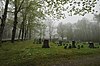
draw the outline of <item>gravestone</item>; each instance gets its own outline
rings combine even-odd
[[[77,42],[73,41],[72,42],[72,48],[76,48],[76,47],[75,43]]]
[[[68,46],[64,46],[64,49],[68,48],[66,47]]]
[[[50,48],[49,44],[49,40],[48,39],[44,39],[42,48]]]
[[[70,43],[68,47],[70,50],[72,48]]]
[[[89,44],[89,48],[94,48],[94,43],[92,42],[87,43]]]
[[[64,41],[59,41],[59,46],[62,46],[63,42]]]
[[[39,44],[42,44],[42,40],[43,39],[39,38]]]
[[[81,48],[83,48],[83,45],[81,45]]]
[[[80,45],[78,45],[77,48],[80,49]]]
[[[64,49],[67,49],[68,44],[66,44],[65,46],[64,44]]]

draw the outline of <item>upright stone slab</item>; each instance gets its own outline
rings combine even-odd
[[[50,48],[49,44],[49,40],[48,39],[44,39],[42,48]]]
[[[59,41],[59,45],[62,46],[63,42],[64,41]]]
[[[79,46],[78,44],[77,49],[80,49],[80,45]]]
[[[81,45],[81,49],[82,48],[85,46]]]
[[[42,44],[42,40],[43,39],[39,38],[39,44]]]
[[[76,48],[75,41],[72,41],[72,48]]]
[[[70,50],[72,48],[70,43],[68,47]]]
[[[94,43],[92,42],[87,43],[89,44],[89,48],[94,48]]]

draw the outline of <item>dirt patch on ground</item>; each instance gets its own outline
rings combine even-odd
[[[70,60],[62,59],[60,63],[60,64],[51,65],[54,66],[100,66],[100,56],[91,56],[89,57],[83,57],[79,58],[81,57],[74,59],[68,59]]]

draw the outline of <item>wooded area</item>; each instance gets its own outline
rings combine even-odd
[[[86,1],[84,0],[80,1],[80,2],[71,0],[69,1],[65,0],[65,1],[54,0],[56,1],[50,0],[52,1],[46,0],[27,0],[29,1],[22,0],[18,1],[20,0],[1,0],[0,3],[1,7],[0,8],[1,17],[0,15],[1,22],[0,29],[0,41],[5,40],[11,40],[12,43],[14,43],[14,40],[23,40],[21,41],[28,39],[34,38],[34,39],[40,36],[40,39],[44,39],[45,34],[47,26],[50,29],[48,31],[49,33],[50,42],[52,38],[53,40],[54,38],[53,32],[55,28],[53,22],[52,24],[52,20],[49,20],[49,21],[48,25],[45,24],[44,21],[45,20],[47,15],[52,16],[54,18],[60,19],[65,17],[63,11],[67,11],[71,17],[71,15],[76,15],[78,14],[83,16],[88,13],[93,13],[95,14],[94,16],[95,20],[92,22],[91,22],[87,19],[83,18],[85,19],[80,20],[76,23],[72,25],[73,24],[66,24],[64,28],[62,27],[61,26],[62,23],[58,25],[57,31],[58,35],[58,36],[62,37],[62,40],[65,37],[67,37],[68,40],[73,40],[90,41],[99,41],[100,38],[99,35],[100,32],[98,31],[100,30],[99,27],[100,27],[99,25],[100,19],[99,21],[100,15],[96,15],[96,14],[98,11],[94,10],[95,6],[95,5],[99,2],[95,0],[91,1]],[[66,3],[71,4],[65,7],[63,6],[66,5]],[[77,5],[82,7],[80,8],[75,6],[78,6]],[[89,36],[88,37],[88,38],[85,37]],[[59,33],[62,32],[61,34]]]

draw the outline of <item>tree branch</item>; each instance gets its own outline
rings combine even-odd
[[[11,11],[6,11],[10,13],[15,13]]]
[[[21,9],[22,5],[24,1],[25,0],[22,0],[22,1],[17,11],[18,13]]]

